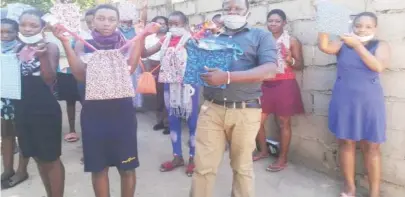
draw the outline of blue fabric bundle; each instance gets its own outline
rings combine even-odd
[[[186,69],[184,77],[184,84],[193,84],[205,86],[212,87],[207,84],[201,79],[200,75],[207,72],[204,67],[212,68],[216,68],[220,69],[224,71],[229,71],[230,66],[233,61],[238,59],[243,53],[242,49],[236,43],[229,41],[230,42],[214,39],[216,38],[206,38],[198,41],[194,40],[191,40],[188,42],[186,47],[188,56]],[[215,87],[224,89],[227,85],[223,85],[219,86]]]

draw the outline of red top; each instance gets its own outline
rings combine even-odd
[[[283,73],[276,74],[276,77],[271,79],[270,80],[270,81],[283,80],[295,79],[296,77],[295,72],[294,74],[293,70],[291,66],[287,66],[289,67],[285,68],[285,72]]]
[[[180,41],[181,40],[181,36],[172,36],[168,47],[175,47]],[[167,36],[163,37],[162,37],[159,42],[162,44],[163,44],[164,40],[165,42],[166,37]]]

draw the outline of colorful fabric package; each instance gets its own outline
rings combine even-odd
[[[98,50],[93,53],[89,53],[82,57],[83,62],[87,64],[86,81],[86,87],[85,100],[104,100],[121,98],[134,97],[135,95],[132,82],[129,71],[128,65],[124,56],[120,50]]]
[[[184,77],[184,84],[194,84],[212,87],[207,84],[201,79],[200,75],[207,72],[205,69],[205,66],[209,68],[216,68],[220,69],[224,71],[229,71],[229,68],[232,62],[238,59],[243,53],[242,49],[236,43],[230,42],[221,41],[214,38],[206,38],[198,41],[190,40],[187,45],[187,52],[188,54],[187,65]],[[219,86],[215,87],[224,89],[227,85],[223,85]]]

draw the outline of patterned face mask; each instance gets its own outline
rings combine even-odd
[[[190,34],[183,35],[176,47],[168,47],[171,37],[172,33],[168,33],[164,42],[162,45],[161,55],[162,53],[161,65],[161,69],[159,73],[159,83],[182,83],[183,81],[184,73],[186,68],[187,56],[187,52],[184,46],[185,44],[191,36]]]

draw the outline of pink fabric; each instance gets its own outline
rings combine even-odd
[[[118,50],[99,50],[92,53],[87,54],[82,57],[83,62],[87,64],[86,75],[86,87],[85,100],[103,100],[123,98],[134,97],[135,95],[127,61],[124,55]]]

